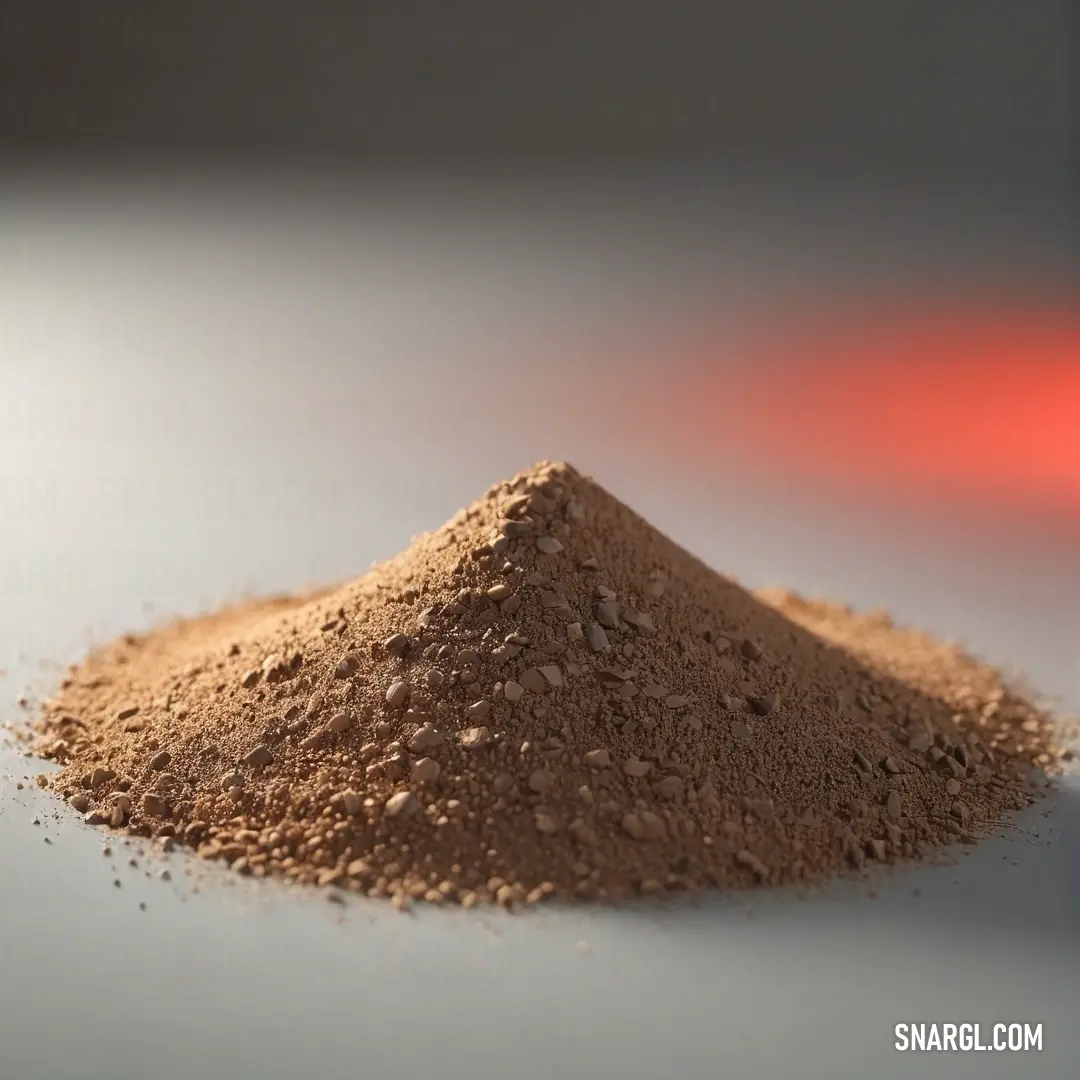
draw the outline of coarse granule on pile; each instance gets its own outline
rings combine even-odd
[[[841,606],[782,593],[754,594],[700,563],[592,481],[565,464],[544,463],[501,484],[406,551],[340,588],[298,598],[256,603],[115,641],[72,669],[38,723],[37,751],[64,764],[51,785],[91,822],[178,841],[239,871],[395,898],[511,904],[548,897],[614,901],[639,893],[818,881],[865,863],[919,858],[955,841],[974,842],[984,828],[1033,799],[1032,778],[1056,764],[1053,718],[1008,689],[997,672],[950,646]]]

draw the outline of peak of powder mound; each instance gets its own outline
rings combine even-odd
[[[556,897],[615,900],[640,892],[814,881],[867,862],[913,859],[955,840],[974,840],[982,827],[1031,799],[1028,771],[1053,762],[1051,720],[1005,687],[996,672],[922,634],[896,629],[887,618],[785,593],[754,595],[691,556],[590,479],[566,464],[545,462],[488,490],[484,497],[357,580],[313,596],[255,604],[117,641],[74,668],[40,722],[38,751],[66,763],[52,785],[91,820],[146,835],[171,836],[246,873],[434,902],[520,901]]]

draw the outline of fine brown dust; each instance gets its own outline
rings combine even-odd
[[[1057,765],[1053,718],[1008,688],[995,670],[924,634],[895,627],[888,617],[777,591],[754,594],[702,564],[592,481],[565,464],[543,463],[503,483],[396,557],[335,590],[250,604],[115,641],[72,668],[38,721],[36,750],[65,766],[50,782],[88,822],[185,845],[242,873],[341,888],[395,900],[514,904],[552,898],[616,901],[644,893],[817,882],[864,865],[925,858],[948,844],[968,842],[1034,797],[1033,778]]]

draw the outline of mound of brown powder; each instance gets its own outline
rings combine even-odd
[[[52,783],[91,822],[177,840],[242,872],[407,899],[516,902],[548,896],[616,900],[638,892],[815,881],[870,860],[893,862],[967,840],[1032,798],[1028,775],[1054,763],[1052,720],[1006,688],[998,674],[950,646],[837,605],[785,595],[756,596],[697,561],[593,482],[566,465],[545,463],[504,483],[394,559],[332,592],[255,604],[116,641],[73,669],[40,720],[38,752],[66,763]]]

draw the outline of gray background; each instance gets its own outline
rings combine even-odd
[[[856,296],[855,282],[940,282],[1066,280],[1054,230],[1028,207],[978,222],[935,206],[887,203],[847,232],[831,208],[803,206],[796,233],[775,208],[675,187],[604,193],[602,214],[587,190],[273,182],[266,177],[104,175],[76,186],[61,174],[9,174],[0,203],[0,573],[3,718],[16,718],[15,693],[48,685],[89,643],[171,613],[203,610],[245,591],[274,591],[352,575],[437,524],[496,480],[542,457],[570,458],[708,561],[756,585],[775,581],[895,610],[1021,670],[1041,689],[1076,708],[1079,586],[1076,522],[833,498],[747,481],[739,460],[677,464],[624,417],[637,380],[675,372],[665,351],[628,362],[618,346],[679,323],[689,298],[712,296],[719,323],[734,331],[786,297]],[[414,917],[236,882],[172,855],[172,882],[156,880],[157,860],[102,857],[100,836],[19,779],[36,771],[11,748],[0,752],[0,1076],[42,1080],[322,1076],[706,1077],[1075,1076],[1080,1053],[1075,1021],[1080,1000],[1080,789],[1075,778],[1012,829],[950,866],[898,873],[875,885],[842,883],[821,897],[721,896],[683,910],[545,911],[525,916],[427,911]],[[904,1055],[893,1050],[893,1025],[908,1020],[1043,1023],[1042,1054]]]

